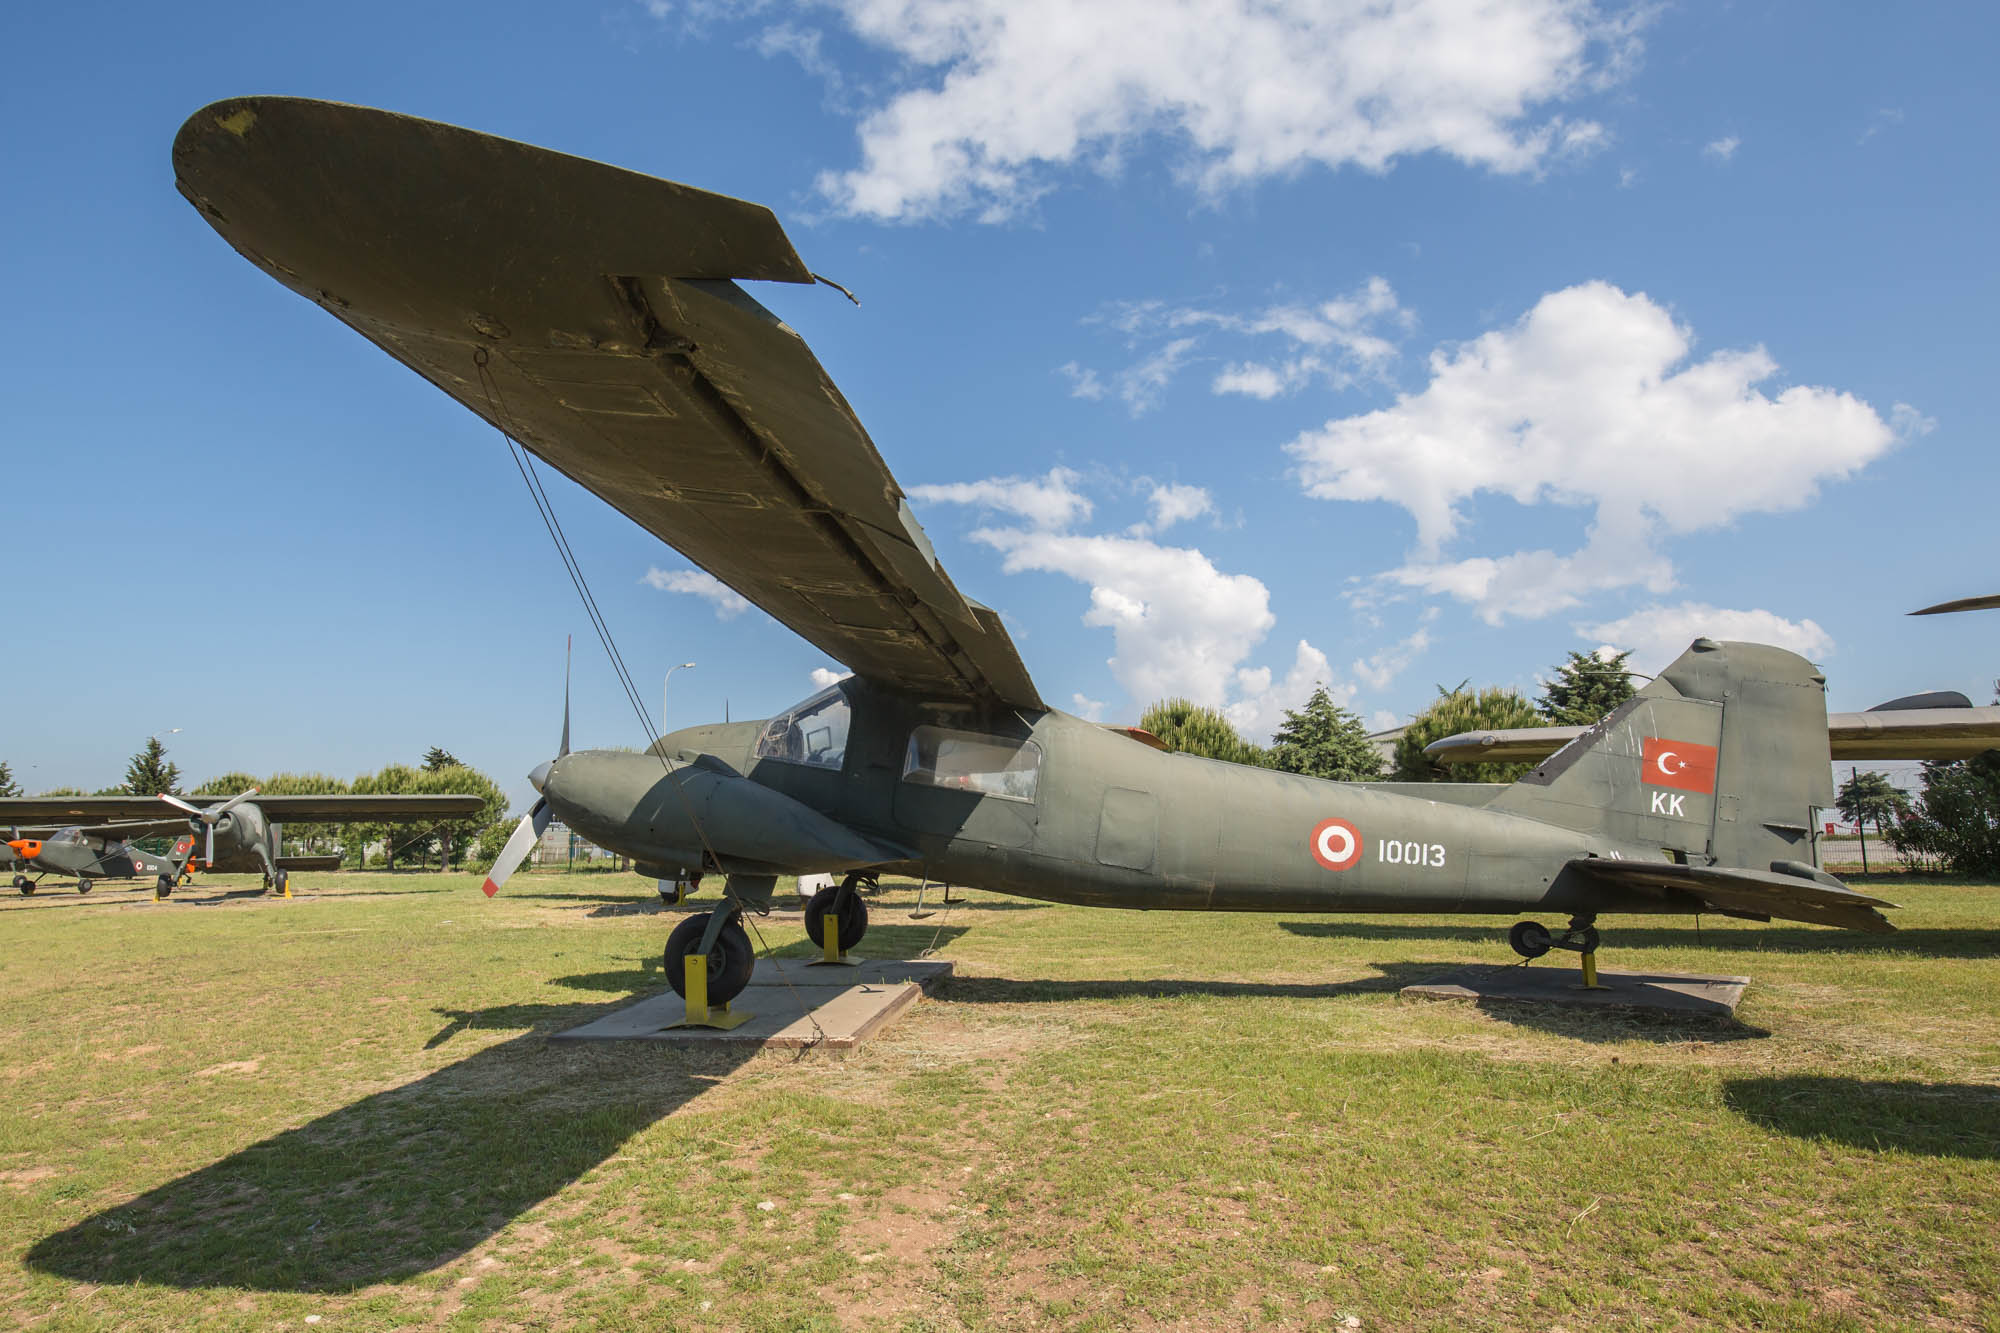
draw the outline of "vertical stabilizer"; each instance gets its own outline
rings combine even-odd
[[[1833,803],[1823,675],[1795,653],[1765,645],[1700,639],[1634,697],[1507,789],[1489,807],[1626,843],[1666,850],[1687,863],[1767,870],[1813,861],[1811,830],[1818,810]]]

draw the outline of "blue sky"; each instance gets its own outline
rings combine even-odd
[[[1786,643],[1825,665],[1835,709],[1928,687],[1991,691],[1993,618],[1902,619],[1914,606],[1994,589],[1992,363],[1996,18],[1981,8],[1408,0],[1390,7],[1231,0],[522,4],[11,7],[0,21],[0,107],[6,114],[0,414],[16,582],[0,751],[28,787],[112,784],[146,734],[177,726],[170,753],[194,778],[229,769],[364,772],[441,743],[526,797],[525,771],[555,745],[565,634],[576,632],[576,741],[633,745],[641,738],[498,438],[466,412],[237,258],[175,193],[167,149],[182,118],[216,98],[263,91],[359,102],[467,125],[770,204],[811,266],[857,292],[751,285],[816,350],[905,486],[960,587],[1003,611],[1046,698],[1115,721],[1174,691],[1225,707],[1257,738],[1321,679],[1371,721],[1403,717],[1458,680],[1534,687],[1566,650],[1613,642],[1654,668],[1697,632]],[[777,711],[835,665],[763,616],[680,591],[687,562],[570,485],[555,500],[634,674],[652,685],[676,662],[668,725]]]

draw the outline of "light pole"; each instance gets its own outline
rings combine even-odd
[[[666,732],[666,710],[668,706],[666,695],[667,688],[670,684],[672,674],[676,671],[682,669],[693,669],[697,664],[693,662],[688,662],[669,667],[663,682],[663,710],[661,720],[662,735]]]

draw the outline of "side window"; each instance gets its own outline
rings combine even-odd
[[[842,767],[851,721],[851,710],[844,695],[835,689],[808,701],[789,712],[771,720],[759,740],[755,757],[837,770]]]
[[[907,746],[903,780],[918,784],[970,791],[1026,801],[1035,800],[1042,758],[1040,748],[1030,742],[957,731],[931,726],[916,727]]]

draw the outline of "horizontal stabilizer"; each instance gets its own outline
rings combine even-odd
[[[1718,912],[1808,922],[1878,933],[1892,933],[1895,927],[1875,909],[1897,905],[1855,892],[1822,871],[1814,878],[1769,871],[1597,858],[1570,860],[1568,868],[1585,876],[1622,887],[1690,897]]]

